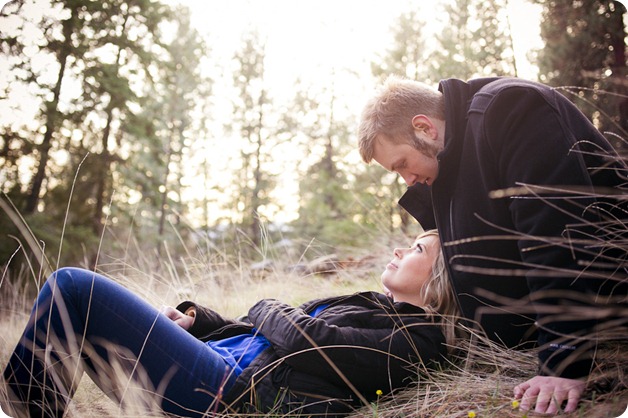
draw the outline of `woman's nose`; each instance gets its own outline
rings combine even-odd
[[[395,248],[394,251],[394,256],[397,258],[401,259],[403,255],[403,249],[401,248]]]

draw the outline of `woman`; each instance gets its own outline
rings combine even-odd
[[[95,273],[70,267],[55,272],[42,288],[25,331],[9,361],[4,376],[8,384],[11,408],[17,416],[61,416],[78,385],[82,371],[86,371],[105,393],[126,409],[143,402],[167,413],[185,416],[200,416],[222,411],[335,416],[348,412],[409,383],[422,368],[435,366],[442,362],[453,335],[450,318],[456,314],[454,298],[448,283],[438,237],[434,230],[419,236],[410,248],[394,249],[394,257],[382,274],[382,283],[388,294],[364,292],[346,296],[315,300],[295,308],[271,299],[261,300],[250,309],[245,321],[228,320],[214,312],[190,302],[160,312],[123,287]],[[148,395],[141,399],[134,397],[130,388],[139,388]]]

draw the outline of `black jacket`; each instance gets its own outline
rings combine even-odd
[[[423,367],[433,367],[444,360],[446,353],[445,340],[440,328],[421,308],[405,303],[395,303],[384,295],[372,291],[346,296],[315,300],[296,308],[271,299],[261,300],[250,309],[245,323],[224,319],[209,309],[197,307],[197,315],[190,333],[203,340],[214,340],[249,331],[254,327],[271,342],[271,347],[262,352],[239,376],[234,386],[225,397],[224,402],[231,409],[246,413],[269,412],[332,416],[341,415],[363,405],[360,395],[368,402],[377,399],[377,390],[387,393],[408,385]],[[319,305],[329,305],[315,317],[308,315]],[[187,302],[177,308],[183,312],[191,303]]]
[[[439,87],[444,96],[446,115],[445,148],[439,155],[439,175],[430,189],[422,185],[411,186],[399,202],[426,228],[437,227],[441,235],[445,256],[449,261],[451,277],[464,316],[481,324],[490,338],[512,347],[538,338],[541,373],[566,377],[579,377],[588,374],[591,363],[587,357],[591,347],[581,338],[596,325],[589,310],[579,309],[590,304],[579,296],[599,292],[604,280],[579,277],[578,272],[600,270],[588,265],[604,247],[579,245],[576,239],[601,237],[601,245],[613,239],[585,222],[597,222],[617,216],[626,218],[626,213],[610,205],[617,202],[601,202],[589,196],[594,186],[617,187],[626,181],[626,169],[616,160],[605,158],[613,152],[607,141],[571,102],[556,91],[540,84],[514,79],[480,79],[467,82],[451,79],[442,81]],[[554,186],[578,186],[579,193],[570,193],[554,189]],[[531,185],[549,186],[546,190],[534,188],[530,194],[522,190]],[[604,271],[601,276],[609,278],[614,272]],[[568,245],[561,245],[565,238],[573,239]],[[514,189],[514,194],[494,192]],[[553,312],[551,306],[559,306],[558,312]],[[605,284],[618,285],[612,279]]]

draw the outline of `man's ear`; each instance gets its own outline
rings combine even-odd
[[[428,116],[421,114],[413,116],[412,123],[414,129],[417,133],[421,133],[427,136],[431,139],[436,139],[438,136],[438,131],[431,119]]]

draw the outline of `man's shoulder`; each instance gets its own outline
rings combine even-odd
[[[519,89],[532,90],[544,93],[552,91],[552,88],[539,82],[517,78],[509,77],[499,77],[501,78],[482,79],[472,80],[481,84],[481,86],[476,92],[476,94],[486,94],[495,95],[511,89]]]
[[[470,100],[469,111],[484,114],[493,110],[500,112],[509,112],[515,110],[520,111],[533,107],[548,104],[553,107],[555,104],[558,96],[552,88],[546,85],[533,81],[515,78],[508,78],[496,78],[477,89]]]
[[[538,82],[512,77],[488,77],[484,78],[477,78],[466,81],[455,79],[447,79],[441,81],[439,88],[449,99],[449,103],[460,103],[461,100],[473,105],[472,108],[482,108],[487,105],[495,99],[501,97],[513,97],[521,94],[522,90],[530,92],[534,92],[546,100],[555,96],[553,88]]]

